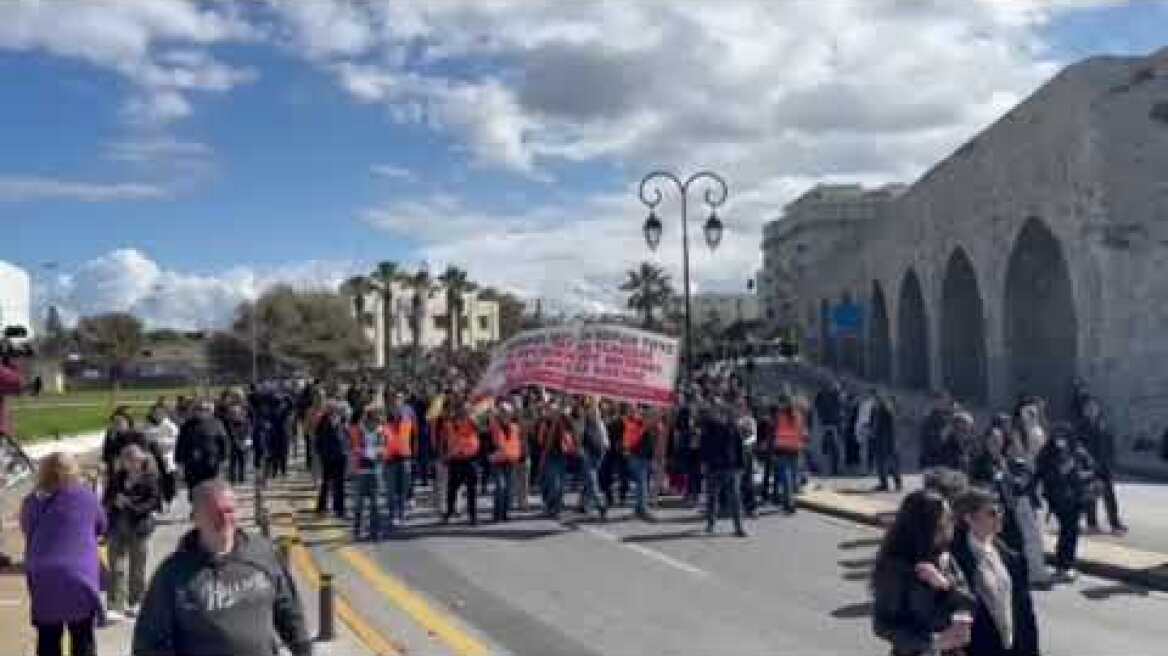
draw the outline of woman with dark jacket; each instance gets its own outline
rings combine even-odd
[[[145,569],[149,552],[149,543],[155,527],[155,513],[162,508],[162,483],[155,461],[140,447],[132,442],[123,449],[110,484],[105,491],[103,501],[109,521],[109,542],[108,559],[111,575],[108,593],[108,609],[107,618],[118,619],[123,612],[131,616],[136,615],[138,605],[144,596],[146,584]],[[126,568],[128,560],[128,587],[126,583]]]
[[[874,634],[890,643],[892,656],[936,656],[959,652],[970,640],[971,613],[976,602],[969,590],[964,576],[948,552],[953,538],[953,517],[947,501],[935,490],[921,489],[907,495],[885,537],[876,561],[871,582],[874,600],[873,617]]]
[[[79,467],[72,456],[57,451],[40,461],[36,488],[22,503],[20,522],[25,538],[25,569],[30,601],[31,619],[37,630],[37,656],[59,656],[62,652],[62,636],[68,628],[72,656],[92,656],[96,654],[94,623],[100,610],[98,537],[106,532],[106,517],[97,498],[82,481]]]
[[[978,656],[1039,656],[1039,635],[1027,577],[1027,567],[1022,555],[997,538],[1003,527],[1004,511],[993,492],[971,487],[957,499],[955,510],[959,526],[952,548],[952,554],[976,598],[969,643],[965,653]]]

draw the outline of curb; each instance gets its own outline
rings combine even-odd
[[[375,656],[402,656],[408,652],[405,646],[378,631],[370,621],[352,605],[344,593],[333,587],[335,615],[349,630],[360,644]],[[288,521],[289,535],[295,539],[289,551],[289,563],[319,592],[322,571],[311,549],[305,546],[300,539],[300,528],[296,518],[298,513],[294,509]]]
[[[1150,569],[1139,569],[1097,559],[1079,557],[1076,562],[1076,570],[1090,575],[1137,585],[1159,591],[1168,591],[1168,555],[1166,555],[1164,565]],[[890,523],[873,514],[849,509],[827,503],[796,497],[796,506],[818,513],[877,528],[887,528]],[[1043,549],[1048,563],[1053,561],[1053,550]]]

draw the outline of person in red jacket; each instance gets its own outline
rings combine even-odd
[[[24,386],[24,379],[19,369],[14,362],[0,361],[0,435],[10,436],[14,437],[6,401],[7,396],[19,394]]]

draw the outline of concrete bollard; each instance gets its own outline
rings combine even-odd
[[[270,539],[271,535],[271,519],[269,513],[265,510],[260,509],[257,521],[262,536],[266,538]]]
[[[331,641],[335,638],[334,621],[334,597],[333,576],[328,573],[322,573],[320,577],[319,600],[319,628],[318,641]]]

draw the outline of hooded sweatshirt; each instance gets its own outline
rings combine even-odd
[[[132,653],[137,656],[274,656],[278,651],[278,639],[296,656],[309,656],[312,650],[301,605],[291,575],[279,564],[271,541],[237,531],[233,550],[222,557],[209,554],[201,545],[196,531],[190,531],[181,541],[177,550],[162,563],[152,579],[134,630]]]

